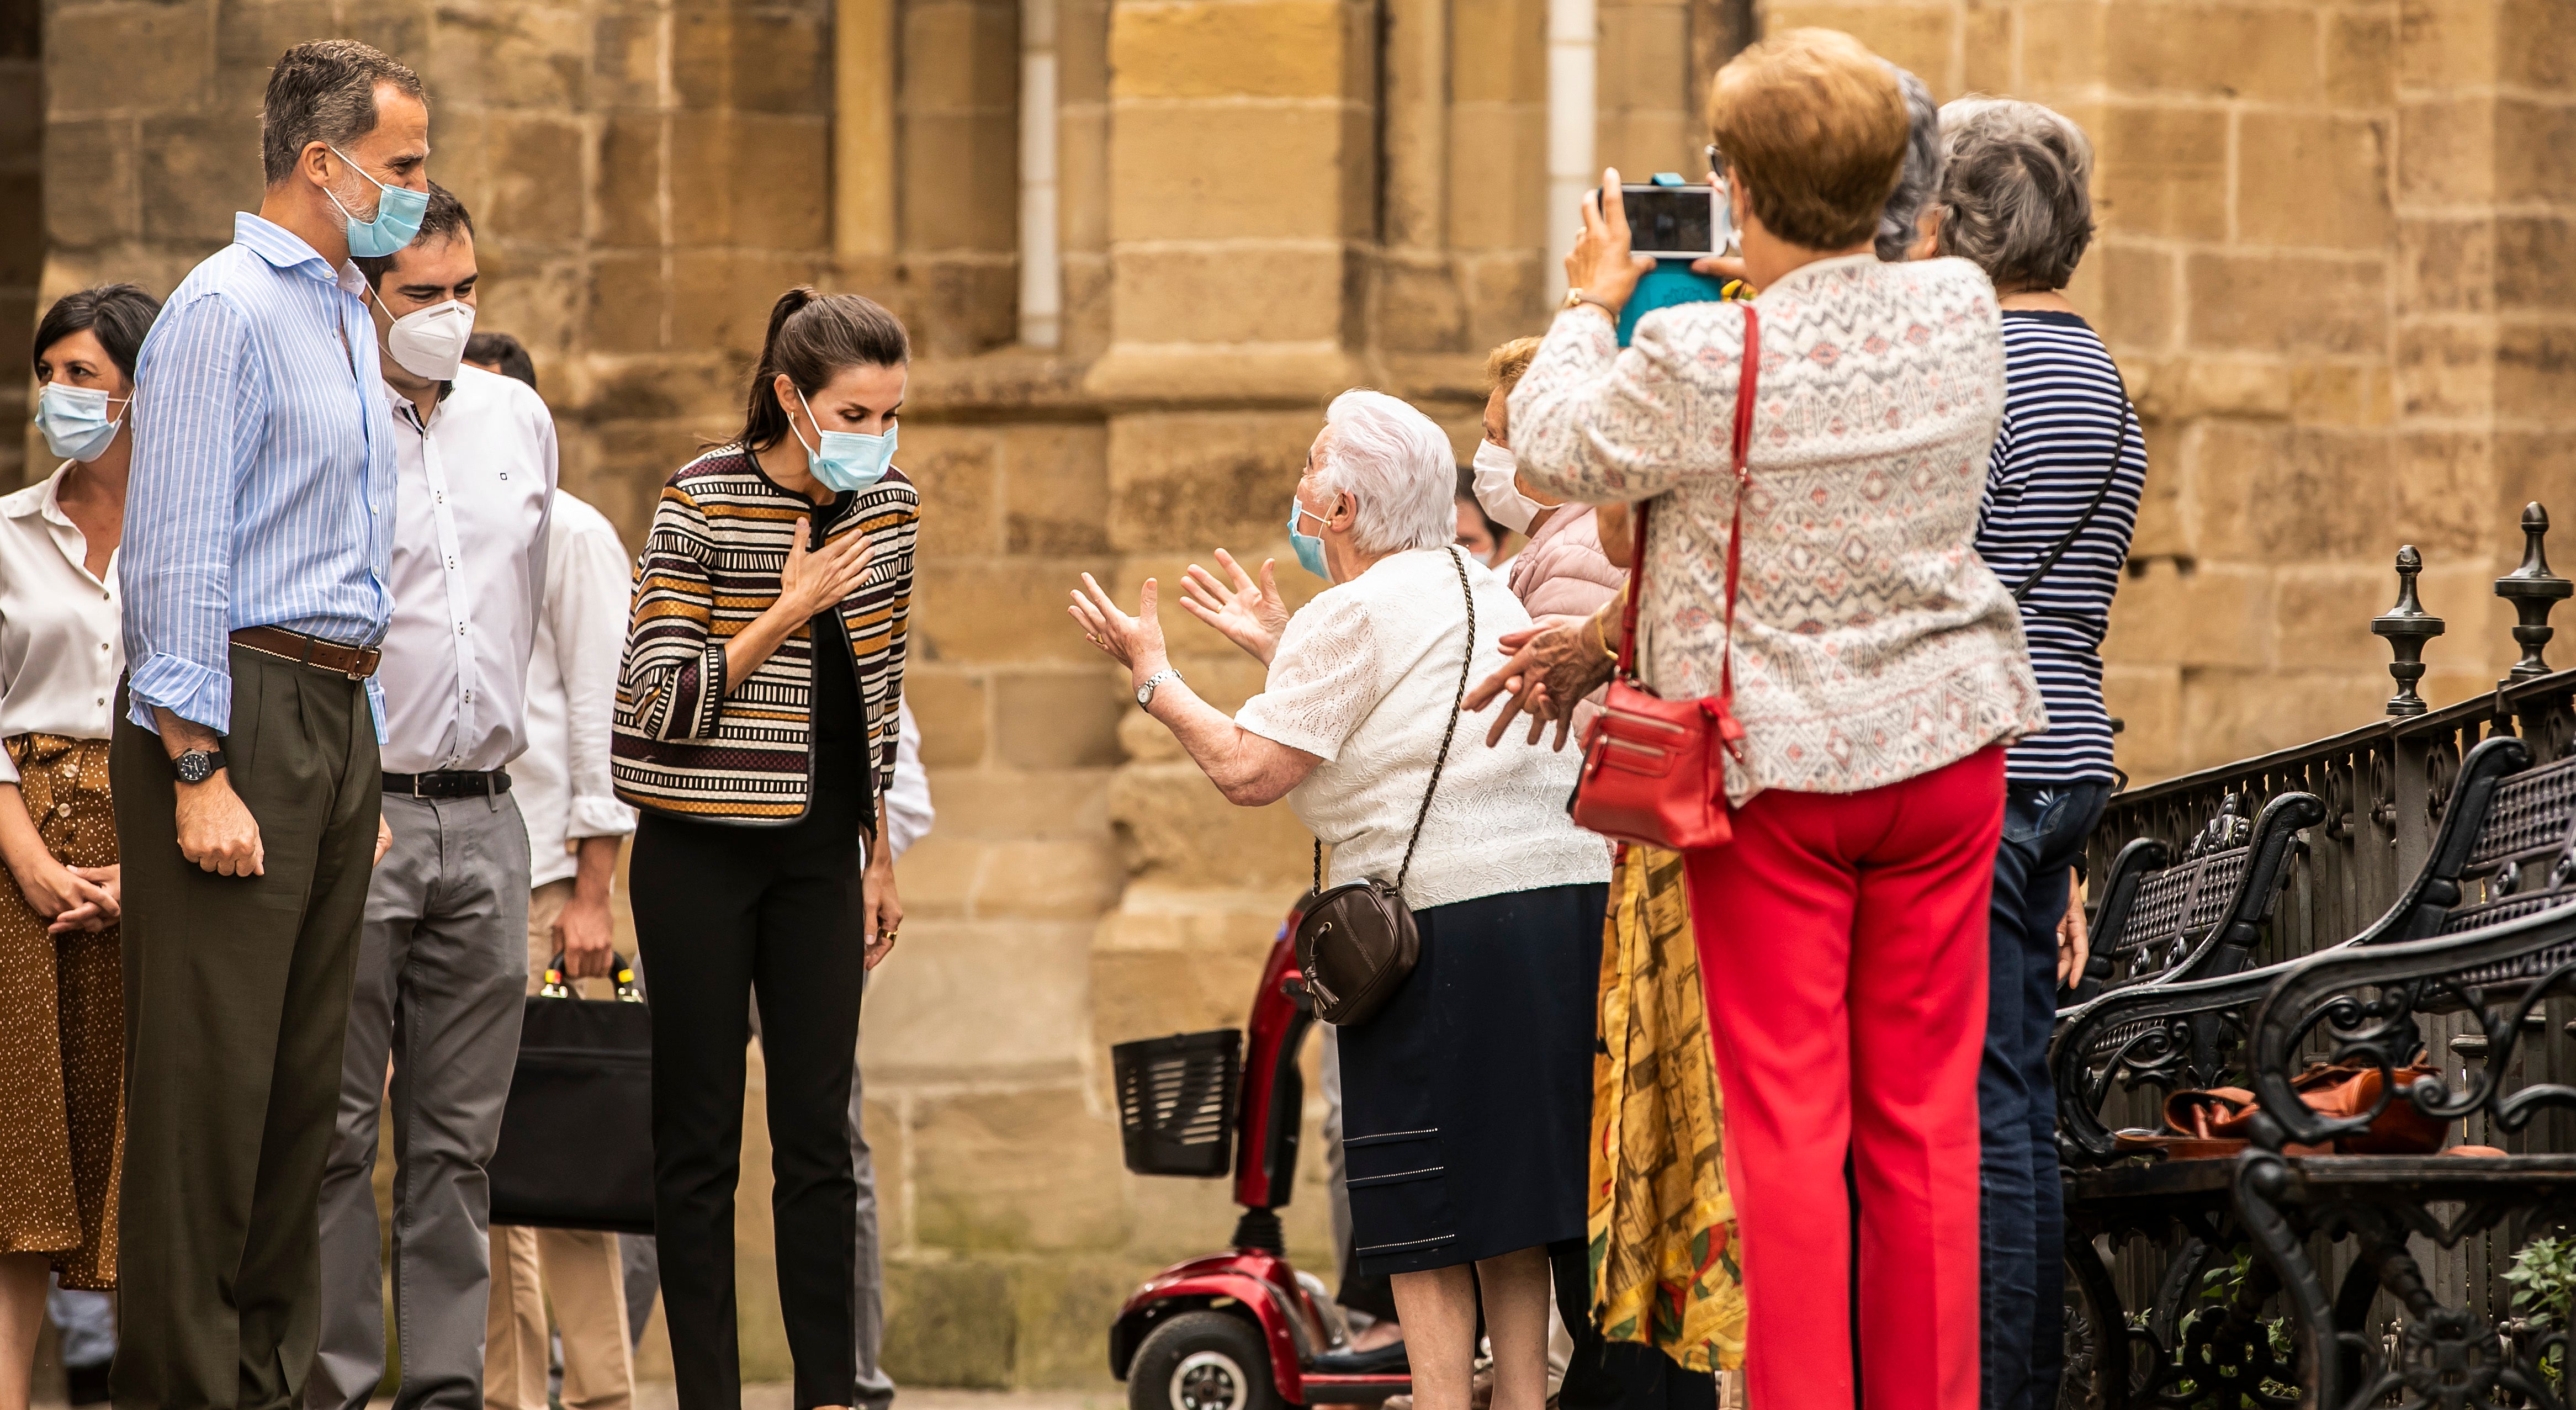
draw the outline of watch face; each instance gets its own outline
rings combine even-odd
[[[177,773],[182,781],[192,784],[203,783],[213,773],[212,756],[206,752],[191,750],[182,753],[176,760]]]

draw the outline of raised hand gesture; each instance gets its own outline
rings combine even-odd
[[[1087,639],[1120,664],[1129,668],[1133,677],[1140,682],[1165,668],[1169,663],[1157,612],[1158,583],[1153,577],[1143,580],[1137,613],[1133,617],[1122,611],[1089,573],[1081,574],[1082,588],[1072,592],[1069,613],[1083,630]]]
[[[1275,559],[1263,560],[1257,585],[1225,548],[1217,548],[1214,556],[1233,581],[1231,588],[1221,585],[1213,574],[1194,562],[1187,567],[1181,606],[1199,620],[1218,631],[1267,666],[1290,616],[1275,582]]]

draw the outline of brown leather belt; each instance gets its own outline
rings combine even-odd
[[[230,642],[261,653],[340,673],[353,680],[371,677],[380,666],[380,648],[351,646],[273,626],[255,626],[232,631]]]

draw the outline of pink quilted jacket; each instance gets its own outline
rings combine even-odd
[[[1626,581],[1625,571],[1612,565],[1602,551],[1595,507],[1570,502],[1553,513],[1510,564],[1509,585],[1533,619],[1555,613],[1586,618],[1615,596]]]

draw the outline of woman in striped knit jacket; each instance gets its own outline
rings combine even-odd
[[[612,744],[619,796],[642,811],[631,868],[638,937],[652,985],[657,1234],[680,1404],[738,1405],[733,1213],[751,997],[759,1006],[774,1173],[777,1265],[799,1408],[850,1406],[855,1394],[852,1235],[856,1199],[848,1108],[864,974],[892,949],[901,915],[881,806],[894,770],[919,505],[913,486],[890,465],[907,378],[908,340],[900,321],[868,299],[796,288],[776,302],[740,434],[681,467],[663,488],[639,575]]]

